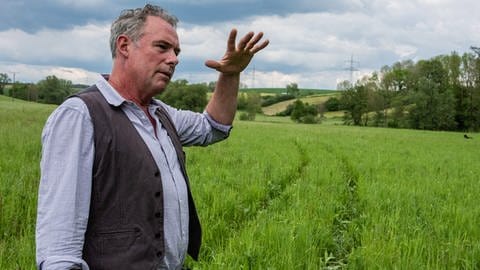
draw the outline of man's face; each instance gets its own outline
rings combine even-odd
[[[178,63],[178,55],[180,51],[178,36],[175,29],[168,23],[159,17],[153,16],[148,16],[144,26],[143,34],[139,40],[132,44],[131,56],[129,54],[129,64],[134,74],[134,79],[138,85],[142,87],[142,91],[146,91],[154,95],[162,92],[166,87],[172,78],[175,68]]]

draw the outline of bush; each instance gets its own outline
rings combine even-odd
[[[271,96],[267,96],[263,97],[263,102],[262,100],[261,106],[264,107],[272,105],[276,103],[288,100],[294,99],[295,97],[294,95],[288,94],[276,94],[278,95]]]
[[[299,119],[299,121],[300,123],[311,124],[319,123],[320,121],[321,120],[317,117],[313,115],[309,114],[309,115],[304,116]]]
[[[304,103],[300,100],[296,100],[292,105],[292,111],[290,116],[292,120],[293,120],[300,123],[316,123],[320,121],[317,117],[318,113],[317,106],[313,105],[309,105],[308,103]]]
[[[239,93],[237,99],[237,109],[240,110],[245,110],[248,104],[247,98],[247,94],[245,93]]]
[[[329,98],[325,103],[325,106],[328,112],[329,111],[336,111],[340,110],[340,100],[338,98],[334,97],[331,97],[333,98]]]
[[[251,114],[247,112],[242,112],[239,116],[239,120],[246,121],[253,121],[255,120],[255,116],[254,114],[252,118],[252,114]]]

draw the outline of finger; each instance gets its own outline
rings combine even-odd
[[[263,49],[269,44],[269,40],[265,40],[264,42],[259,45],[257,45],[250,50],[251,53],[254,54]]]
[[[263,36],[263,32],[261,32],[259,33],[253,37],[254,38],[250,40],[247,44],[245,48],[245,50],[249,50],[254,47]]]
[[[237,30],[236,29],[232,29],[229,35],[227,43],[227,51],[234,51],[235,49],[235,43],[237,34]]]
[[[254,34],[253,32],[251,32],[247,33],[239,42],[238,45],[238,49],[240,50],[244,50],[248,42],[250,41]]]

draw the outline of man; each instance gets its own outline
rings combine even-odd
[[[177,110],[153,98],[165,89],[173,75],[180,51],[179,40],[176,31],[177,19],[158,6],[147,5],[143,8],[124,11],[112,25],[110,42],[113,60],[111,74],[83,92],[68,99],[54,111],[47,121],[42,136],[41,180],[39,191],[36,235],[37,253],[37,265],[39,269],[181,269],[187,252],[197,260],[201,238],[201,232],[186,173],[182,145],[208,145],[228,137],[235,113],[240,72],[244,70],[254,55],[268,45],[268,40],[260,42],[262,34],[247,33],[236,45],[236,30],[232,30],[228,39],[226,53],[220,61],[209,60],[205,64],[219,72],[216,89],[203,114]]]

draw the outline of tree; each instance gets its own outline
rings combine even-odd
[[[409,118],[413,128],[419,129],[440,130],[451,130],[455,129],[455,118],[454,97],[452,92],[448,85],[448,76],[446,70],[439,58],[429,60],[423,60],[418,62],[415,69],[417,79],[416,85],[411,94],[411,103],[415,105],[409,109]]]
[[[28,85],[23,83],[15,82],[10,89],[10,96],[11,96],[18,99],[28,100]]]
[[[0,73],[0,94],[5,94],[4,89],[6,84],[7,84],[11,81],[7,74],[4,73]]]
[[[450,55],[442,55],[426,60],[421,60],[416,63],[410,60],[398,62],[391,66],[383,66],[379,75],[375,73],[359,81],[352,87],[347,80],[336,87],[343,90],[340,99],[341,109],[345,110],[345,124],[364,125],[371,125],[371,117],[373,113],[373,125],[381,126],[437,130],[447,130],[476,131],[480,130],[480,57],[471,53],[465,53],[462,57],[453,51]]]
[[[245,110],[247,106],[247,94],[243,92],[239,92],[238,96],[237,97],[237,110]]]
[[[359,85],[364,86],[366,102],[366,112],[362,115],[363,123],[365,126],[369,125],[370,116],[370,112],[375,112],[375,125],[378,126],[382,125],[383,122],[386,117],[386,111],[388,107],[387,103],[384,97],[380,94],[380,90],[379,85],[380,85],[378,73],[374,72],[371,76],[366,76],[361,79],[358,83]]]
[[[170,83],[167,88],[159,97],[162,101],[174,107],[179,109],[190,110],[197,112],[201,112],[204,110],[207,103],[207,98],[208,86],[205,84],[195,84],[189,85],[187,80],[181,79]]]
[[[387,66],[382,67],[379,77],[381,78],[379,85],[378,95],[376,98],[377,106],[375,119],[376,125],[399,127],[400,123],[403,123],[402,117],[404,117],[405,104],[404,103],[404,97],[409,90],[409,86],[412,85],[411,79],[412,69],[414,68],[414,64],[412,60],[405,60],[403,61],[394,63],[391,67]],[[390,120],[388,119],[391,114],[395,118]]]
[[[261,97],[259,93],[251,92],[252,93],[247,93],[246,97],[245,112],[243,112],[240,116],[240,120],[245,120],[254,121],[257,113],[261,112]]]
[[[60,79],[53,75],[45,77],[47,79],[42,80],[37,83],[38,93],[38,101],[42,103],[56,104],[60,104],[70,95],[74,93],[74,89],[73,89],[71,81]]]
[[[454,120],[456,123],[456,129],[462,131],[467,129],[466,122],[468,115],[469,100],[468,97],[468,88],[463,85],[462,72],[462,57],[455,52],[453,52],[449,55],[437,57],[442,63],[446,70],[448,76],[447,79],[447,86],[452,92],[454,101],[454,109],[455,111]]]
[[[389,127],[396,128],[406,128],[409,126],[406,122],[406,107],[408,106],[408,102],[406,100],[405,102],[406,98],[404,95],[396,95],[392,100],[392,112],[390,118],[390,119],[387,123],[388,128]]]
[[[342,91],[350,89],[353,87],[350,81],[349,80],[345,80],[340,82],[337,84],[337,90]]]
[[[379,88],[379,78],[376,72],[370,76],[366,76],[359,80],[354,87],[344,90],[341,94],[340,102],[342,110],[345,110],[344,119],[344,123],[349,124],[351,120],[354,125],[361,125],[368,126],[370,118],[369,112],[373,111],[377,112],[377,118],[381,110],[384,110],[385,106],[383,100],[378,94]]]
[[[470,53],[465,53],[462,57],[462,71],[461,80],[463,83],[463,90],[461,94],[462,100],[461,99],[462,106],[461,108],[462,112],[464,127],[462,130],[473,130],[475,131],[480,129],[480,58]]]
[[[350,119],[354,125],[362,125],[362,116],[369,111],[367,110],[368,106],[367,89],[364,85],[357,85],[354,87],[343,91],[340,100],[342,108],[345,110],[344,121],[346,124],[350,123]]]
[[[406,91],[408,88],[409,77],[412,69],[414,65],[413,61],[409,60],[406,60],[401,62],[397,62],[390,67],[386,66],[381,69],[382,84],[381,88],[387,91],[402,92]]]
[[[209,92],[214,92],[216,85],[217,82],[216,81],[212,81],[207,84]]]
[[[291,83],[286,86],[286,91],[288,95],[292,95],[296,97],[298,97],[299,93],[298,84],[296,83]]]

